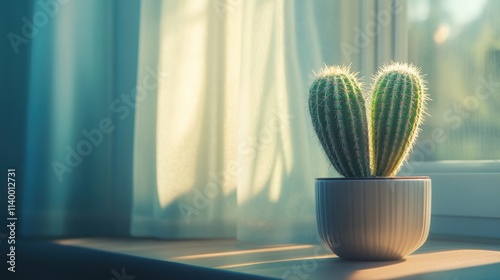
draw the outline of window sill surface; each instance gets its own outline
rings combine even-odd
[[[27,263],[34,263],[41,267],[52,267],[53,277],[69,274],[73,275],[72,279],[113,279],[183,279],[360,279],[495,279],[500,276],[500,242],[492,241],[488,243],[438,240],[429,240],[418,251],[402,260],[385,262],[366,262],[344,261],[331,254],[322,246],[315,244],[266,245],[243,242],[231,239],[179,240],[86,238],[82,239],[65,239],[46,241],[27,240],[22,242],[23,248],[17,255]],[[84,271],[92,271],[90,275],[82,276]],[[28,269],[20,265],[17,270]]]

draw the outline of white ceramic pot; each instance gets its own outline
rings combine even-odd
[[[316,178],[316,214],[319,234],[325,245],[341,258],[353,260],[395,260],[403,258],[416,250],[426,241],[430,226],[431,204],[431,180],[427,177],[399,177],[393,178]]]

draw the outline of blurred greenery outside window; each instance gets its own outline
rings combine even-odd
[[[408,4],[408,60],[421,68],[426,77],[430,100],[428,106],[428,115],[411,158],[415,161],[470,160],[500,160],[500,15],[500,0],[477,0],[473,1],[461,0],[410,0]]]

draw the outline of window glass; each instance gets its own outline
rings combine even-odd
[[[426,76],[429,97],[428,114],[412,156],[413,160],[427,161],[442,160],[485,160],[500,159],[500,0],[477,0],[473,1],[463,0],[414,0],[408,2],[409,38],[409,46],[408,55],[409,61],[420,67]]]

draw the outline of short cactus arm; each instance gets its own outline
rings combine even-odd
[[[330,161],[336,170],[342,175],[346,177],[366,177],[370,176],[368,125],[366,114],[365,101],[361,91],[361,87],[354,74],[350,72],[347,68],[337,67],[334,66],[323,70],[318,76],[310,89],[309,102],[309,109],[315,131]]]
[[[418,134],[419,126],[423,119],[424,110],[426,99],[424,83],[418,69],[410,65],[396,63],[382,69],[377,76],[375,80],[375,84],[372,92],[371,109],[372,147],[373,154],[372,165],[374,169],[374,176],[378,176],[382,177],[393,176],[398,172],[403,162],[405,161]]]

